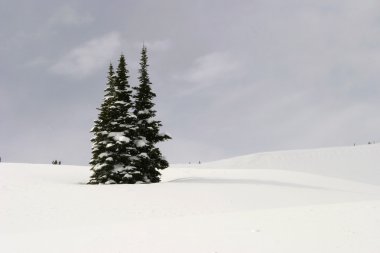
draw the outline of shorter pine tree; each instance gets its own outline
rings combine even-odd
[[[121,55],[119,60],[119,64],[116,73],[114,88],[114,97],[111,104],[108,108],[109,110],[110,122],[108,126],[108,133],[110,156],[109,158],[114,165],[113,169],[109,172],[108,179],[110,183],[115,183],[119,184],[124,183],[132,184],[143,180],[143,174],[135,165],[138,159],[138,152],[135,147],[136,129],[136,118],[133,113],[132,94],[132,90],[128,82],[128,71],[126,68],[125,56]]]
[[[128,82],[128,72],[126,65],[125,57],[121,54],[116,74],[113,69],[111,64],[109,68],[107,86],[105,92],[105,96],[100,108],[100,112],[93,128],[91,132],[94,134],[92,151],[93,157],[90,163],[92,167],[93,174],[90,180],[89,184],[118,184],[127,183],[129,184],[143,181],[144,177],[143,173],[136,165],[139,159],[138,152],[136,148],[136,139],[137,133],[136,118],[133,113],[132,94],[132,90]]]
[[[110,64],[109,69],[108,76],[108,80],[105,91],[105,95],[102,103],[99,109],[100,112],[93,128],[91,131],[94,135],[94,136],[91,140],[93,144],[92,149],[92,160],[90,161],[91,169],[93,173],[90,179],[89,183],[92,184],[106,183],[109,178],[110,171],[112,171],[115,165],[111,156],[112,150],[110,150],[113,144],[109,139],[109,128],[111,124],[112,118],[111,112],[110,108],[113,103],[115,99],[115,75],[112,64]]]

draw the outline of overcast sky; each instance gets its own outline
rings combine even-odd
[[[170,162],[188,162],[207,161],[258,152],[288,149],[298,149],[359,144],[380,139],[380,2],[376,0],[202,0],[182,1],[178,0],[62,1],[43,0],[23,1],[0,0],[0,155],[3,161],[14,162],[49,163],[54,159],[62,160],[64,164],[87,164],[91,154],[90,131],[97,116],[96,108],[101,104],[109,62],[117,63],[117,58],[124,52],[131,73],[130,84],[136,85],[139,55],[143,41],[147,45],[153,89],[157,93],[156,108],[164,130],[172,135],[173,140],[162,145],[163,152]]]

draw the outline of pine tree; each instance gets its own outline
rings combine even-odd
[[[161,153],[159,149],[156,145],[159,142],[171,139],[171,137],[166,134],[160,133],[161,122],[155,119],[156,111],[153,109],[154,105],[153,100],[157,95],[152,91],[148,71],[148,64],[147,49],[144,45],[141,52],[139,75],[139,85],[133,89],[136,91],[134,96],[135,104],[134,113],[137,119],[137,139],[134,141],[138,152],[138,159],[136,163],[138,170],[143,172],[145,182],[159,182],[161,173],[158,171],[168,167],[168,163]]]
[[[105,184],[135,183],[143,180],[143,173],[139,171],[135,165],[138,159],[137,152],[135,145],[136,131],[136,119],[133,113],[132,100],[131,102],[132,91],[128,81],[128,71],[126,68],[125,56],[121,55],[119,60],[119,64],[115,75],[111,67],[110,68],[105,98],[100,110],[99,118],[95,122],[95,126],[92,131],[95,135],[93,139],[94,144],[93,151],[93,158],[91,162],[92,168],[94,172],[89,183],[107,183]]]
[[[89,164],[93,166],[92,167],[93,175],[92,175],[89,183],[93,184],[104,183],[108,180],[109,172],[114,168],[114,164],[110,156],[109,147],[113,144],[108,141],[109,127],[112,119],[110,115],[110,107],[114,100],[115,92],[115,75],[112,64],[109,64],[108,80],[105,91],[105,95],[102,103],[99,109],[100,112],[93,128],[91,131],[94,135],[94,136],[91,140],[93,144],[92,151],[92,159]]]
[[[116,72],[115,85],[115,98],[110,108],[110,115],[112,119],[108,136],[113,141],[113,145],[109,148],[112,149],[112,156],[115,166],[110,176],[111,182],[120,183],[135,183],[143,180],[143,176],[141,171],[139,171],[135,165],[138,159],[137,154],[138,154],[135,146],[136,132],[136,118],[133,113],[132,94],[132,90],[128,81],[128,71],[126,68],[125,56],[121,55],[119,60],[119,64]]]

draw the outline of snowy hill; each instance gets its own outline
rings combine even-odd
[[[218,168],[222,167],[227,168],[252,169],[269,169],[297,171],[359,181],[380,185],[380,144],[372,144],[370,145],[354,146],[350,147],[328,148],[309,150],[296,150],[277,152],[271,152],[249,155],[207,163],[205,167],[210,168]]]
[[[199,165],[173,166],[163,172],[163,182],[158,184],[124,185],[84,185],[90,174],[89,167],[18,164],[0,164],[0,252],[147,252],[208,252],[212,253],[234,252],[284,253],[325,252],[343,253],[353,252],[378,253],[380,248],[380,175],[380,145],[368,145],[364,146],[264,153],[233,158]]]

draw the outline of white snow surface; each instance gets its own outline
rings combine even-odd
[[[380,145],[277,152],[257,154],[197,165],[174,165],[162,172],[162,182],[155,184],[117,185],[86,185],[90,175],[90,167],[0,163],[0,252],[10,253],[15,252],[65,252],[76,253],[99,252],[110,253],[114,252],[213,253],[306,253],[376,253],[380,252]]]

